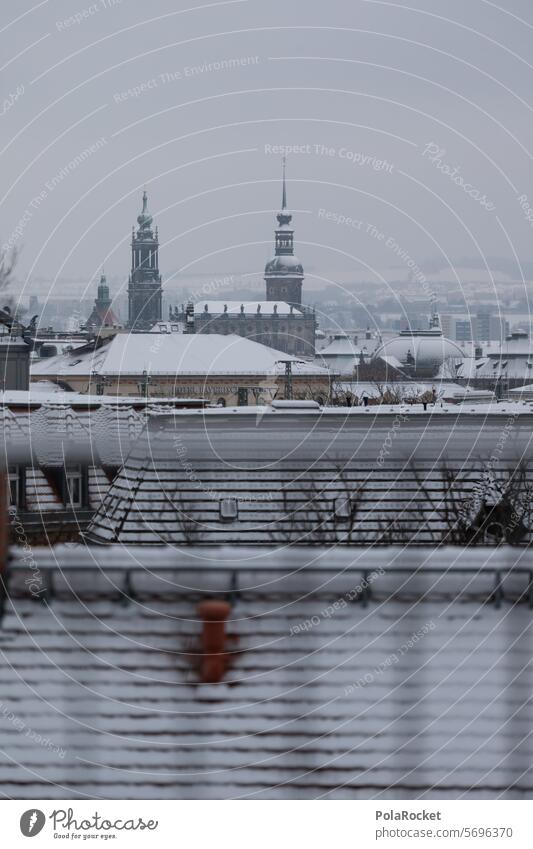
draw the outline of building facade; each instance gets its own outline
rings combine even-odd
[[[460,342],[486,342],[493,341],[502,342],[509,334],[509,322],[503,316],[489,312],[481,310],[475,315],[459,314],[442,314],[440,318],[444,335],[453,340]]]
[[[158,258],[159,241],[157,228],[152,229],[153,219],[148,210],[147,193],[145,189],[143,193],[143,204],[142,211],[137,219],[138,229],[132,231],[131,251],[132,255],[128,289],[128,329],[139,332],[150,329],[162,317],[162,279],[159,271]]]
[[[264,275],[266,290],[265,300],[242,303],[235,301],[211,301],[186,304],[169,310],[169,322],[178,324],[187,333],[234,334],[245,337],[290,354],[311,357],[315,356],[315,337],[317,326],[315,310],[302,304],[303,266],[294,253],[294,232],[291,225],[292,215],[287,209],[287,194],[284,162],[283,171],[281,209],[277,216],[278,226],[275,232],[275,244],[274,255],[266,264]]]
[[[166,332],[169,325],[177,324],[185,333],[204,333],[226,335],[232,334],[244,337],[289,354],[313,357],[315,352],[315,334],[316,322],[314,312],[303,307],[296,308],[287,302],[257,301],[243,303],[236,301],[207,301],[188,305],[188,313],[183,306],[180,312],[171,310],[169,322],[154,329]]]

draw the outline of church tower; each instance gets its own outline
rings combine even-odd
[[[131,247],[132,255],[131,270],[128,289],[128,329],[136,331],[143,331],[150,330],[156,322],[160,321],[162,316],[162,292],[161,277],[158,264],[158,251],[159,245],[157,227],[153,232],[152,227],[153,218],[148,211],[147,193],[145,188],[143,195],[143,204],[142,211],[137,219],[138,225],[137,232],[133,228]]]
[[[107,311],[111,305],[111,300],[106,278],[104,273],[102,272],[97,292],[97,297],[95,300],[95,305],[103,311]]]
[[[104,272],[102,271],[93,310],[85,325],[88,330],[95,333],[106,327],[116,327],[120,324],[111,307],[112,301]]]
[[[282,195],[282,202],[281,211],[277,214],[278,227],[275,232],[275,255],[265,266],[266,301],[286,302],[298,308],[302,302],[302,285],[304,277],[303,268],[299,260],[294,254],[293,236],[294,232],[291,226],[292,216],[287,209],[287,199],[285,169],[285,156],[283,162]]]

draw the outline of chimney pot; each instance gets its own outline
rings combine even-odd
[[[227,601],[210,599],[203,601],[198,605],[197,612],[203,622],[202,639],[201,678],[204,683],[216,683],[222,680],[227,664],[227,655],[225,651],[226,643],[226,621],[231,611],[231,606]]]

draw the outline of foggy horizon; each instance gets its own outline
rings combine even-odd
[[[282,152],[287,152],[288,203],[294,215],[295,247],[302,260],[310,293],[325,282],[379,281],[396,268],[395,279],[407,278],[408,272],[385,245],[390,238],[420,266],[437,262],[458,286],[463,281],[454,266],[467,257],[487,279],[531,279],[533,255],[528,205],[533,196],[527,119],[527,42],[532,30],[526,2],[513,2],[507,10],[481,0],[468,4],[432,2],[409,9],[397,2],[331,2],[325,15],[302,1],[264,4],[245,0],[181,7],[159,0],[147,11],[127,0],[100,0],[92,4],[57,2],[24,5],[3,30],[15,34],[3,72],[3,165],[0,231],[2,244],[20,251],[16,275],[23,303],[38,281],[47,281],[49,297],[64,297],[63,283],[71,284],[73,296],[91,297],[103,265],[110,280],[127,282],[131,228],[140,209],[142,186],[148,186],[150,210],[160,231],[162,280],[169,294],[190,280],[226,274],[260,275],[271,252],[276,213],[279,209]],[[344,217],[360,222],[360,228],[337,222]],[[505,273],[491,267],[505,263]]]

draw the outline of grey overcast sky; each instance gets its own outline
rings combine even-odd
[[[129,241],[145,182],[161,241],[160,263],[167,292],[187,279],[234,274],[257,280],[272,249],[273,218],[280,201],[281,145],[292,147],[287,160],[289,204],[293,211],[297,246],[311,288],[329,280],[374,279],[395,262],[392,244],[419,264],[431,259],[445,268],[459,257],[472,257],[482,268],[488,257],[507,258],[513,279],[521,279],[521,262],[533,260],[532,223],[527,220],[529,202],[533,209],[533,10],[530,0],[408,0],[330,0],[325,4],[301,0],[237,0],[203,3],[192,0],[43,0],[25,0],[6,6],[0,30],[2,64],[0,237],[3,245],[15,245],[20,251],[18,275],[25,294],[45,279],[52,295],[90,293],[103,262],[110,278],[125,283],[129,266]]]

